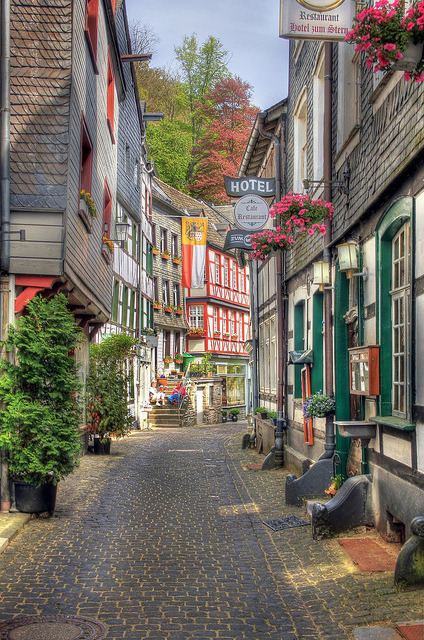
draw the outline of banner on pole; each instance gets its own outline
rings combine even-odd
[[[279,35],[283,38],[294,38],[298,40],[304,39],[326,41],[344,41],[347,34],[352,27],[355,5],[352,0],[280,0],[280,24]]]
[[[206,249],[208,220],[204,218],[195,217],[197,218],[182,218],[182,275],[181,286],[189,288],[204,288],[204,274],[206,258]]]

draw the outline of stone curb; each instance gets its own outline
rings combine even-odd
[[[24,527],[32,517],[31,514],[17,513],[0,513],[0,553],[4,552],[3,551]]]

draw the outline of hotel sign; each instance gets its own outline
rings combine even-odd
[[[285,38],[337,41],[344,41],[347,34],[352,27],[355,5],[354,0],[280,0],[280,37]]]
[[[275,178],[260,178],[253,176],[249,176],[241,178],[232,178],[224,175],[225,186],[227,195],[235,197],[241,197],[248,194],[253,194],[265,197],[275,195]]]

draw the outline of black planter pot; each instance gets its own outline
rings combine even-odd
[[[226,417],[228,416],[222,416],[222,423],[226,423],[228,418]]]
[[[99,455],[110,455],[111,441],[110,439],[102,443],[100,438],[99,438],[94,437],[94,454]]]
[[[16,507],[20,512],[27,513],[36,513],[47,512],[51,515],[53,515],[55,507],[57,490],[57,486],[50,483],[37,487],[25,483],[15,482],[15,495]]]
[[[238,416],[236,415],[231,415],[231,420],[235,422],[239,421],[238,420]]]

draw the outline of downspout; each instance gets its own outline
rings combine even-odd
[[[277,425],[275,438],[274,467],[280,467],[284,465],[283,450],[283,446],[284,430],[287,426],[287,421],[285,417],[284,418],[286,401],[284,394],[285,388],[285,365],[287,360],[286,351],[286,344],[284,326],[285,320],[283,312],[284,307],[283,284],[283,252],[278,252],[276,258],[276,295],[277,317],[278,350],[277,383]],[[266,111],[260,113],[258,117],[258,128],[259,132],[262,136],[271,140],[274,145],[275,171],[276,192],[275,195],[276,202],[280,201],[281,197],[281,146],[280,139],[274,134],[265,130],[264,124],[267,113]]]
[[[324,173],[323,177],[324,183],[324,199],[329,203],[332,198],[332,73],[332,54],[333,50],[331,42],[325,42],[324,47],[325,54],[324,69]],[[333,373],[333,328],[331,275],[332,271],[331,256],[332,223],[329,219],[327,226],[327,231],[324,241],[323,261],[329,261],[330,285],[324,291],[324,327],[325,331],[324,338],[325,382],[325,393],[330,396],[334,396]],[[336,447],[333,419],[331,415],[326,417],[325,443],[324,452],[319,460],[332,458]]]
[[[0,204],[1,238],[0,269],[1,269],[0,304],[1,338],[3,346],[7,338],[7,327],[9,323],[9,278],[10,256],[10,87],[11,83],[10,76],[10,0],[1,0],[0,46],[1,50],[0,77],[1,90],[0,99]],[[10,501],[8,464],[5,452],[1,451],[1,503],[0,507],[1,511],[8,511],[10,507]],[[6,355],[2,346],[2,356]]]

